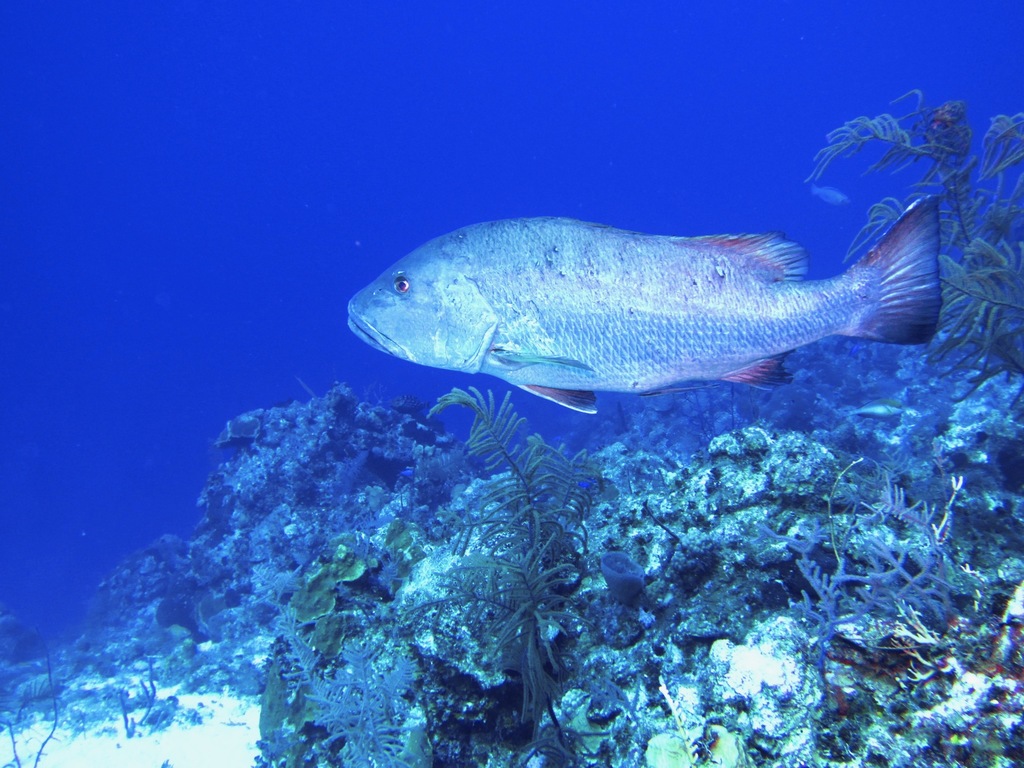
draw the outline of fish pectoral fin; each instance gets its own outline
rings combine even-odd
[[[584,413],[593,414],[597,413],[596,404],[596,397],[594,391],[576,390],[567,390],[535,385],[520,385],[521,388],[538,396],[568,408]]]
[[[784,359],[790,353],[786,352],[780,355],[762,359],[723,377],[722,380],[739,383],[745,383],[757,387],[770,387],[790,383],[793,377],[784,369]]]
[[[521,352],[515,352],[499,347],[491,347],[490,352],[504,364],[510,367],[519,368],[531,365],[543,364],[564,366],[592,372],[592,368],[584,363],[571,358],[559,356],[544,356]]]

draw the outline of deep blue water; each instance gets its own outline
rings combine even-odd
[[[853,205],[836,209],[811,196],[803,182],[828,131],[854,116],[888,111],[892,99],[920,87],[932,103],[965,98],[978,138],[991,116],[1024,108],[1024,4],[892,3],[857,3],[316,3],[312,2],[4,3],[0,8],[0,367],[0,600],[26,621],[52,633],[80,621],[95,585],[122,557],[166,532],[186,536],[198,519],[195,499],[220,454],[210,444],[228,419],[246,410],[308,396],[300,380],[321,395],[337,379],[369,398],[412,392],[430,401],[455,385],[499,385],[392,360],[357,341],[344,325],[347,298],[389,264],[427,239],[468,223],[511,216],[564,215],[668,235],[782,229],[812,250],[812,277],[834,274],[870,203],[887,194],[905,195],[904,181],[885,175],[862,178],[863,161],[838,164],[824,180],[849,194]],[[516,404],[534,419],[589,419],[521,394]]]

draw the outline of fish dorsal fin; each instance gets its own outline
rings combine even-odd
[[[780,231],[756,235],[717,235],[682,239],[683,244],[690,245],[701,244],[726,251],[730,256],[746,260],[754,268],[760,267],[769,281],[798,281],[804,278],[808,270],[808,256],[806,250],[798,244],[788,239]]]
[[[593,391],[577,390],[568,390],[535,385],[519,385],[522,389],[571,409],[584,413],[593,414],[597,412],[596,405],[596,397]]]

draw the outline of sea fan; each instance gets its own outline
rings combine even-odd
[[[317,707],[316,722],[329,732],[329,742],[344,739],[340,755],[344,765],[363,765],[372,768],[390,768],[409,765],[402,757],[407,741],[407,733],[394,705],[411,685],[413,674],[412,664],[402,657],[395,658],[386,671],[378,672],[375,666],[380,652],[371,647],[369,643],[351,642],[340,653],[342,664],[329,676],[312,678],[310,699]]]
[[[481,636],[493,638],[493,665],[518,672],[523,686],[521,719],[534,725],[534,740],[539,742],[544,714],[548,713],[560,733],[552,705],[559,696],[565,651],[559,638],[570,637],[579,619],[570,595],[580,579],[579,561],[586,548],[582,522],[590,506],[591,480],[596,474],[583,451],[571,459],[536,435],[522,437],[525,421],[512,408],[508,394],[497,407],[492,392],[454,390],[440,399],[432,414],[456,404],[469,408],[475,413],[467,450],[483,458],[489,471],[505,470],[485,481],[477,514],[466,521],[459,546],[464,558],[453,574],[450,603],[473,608],[466,621],[483,623]]]
[[[918,99],[915,109],[899,118],[889,114],[856,118],[828,135],[828,145],[818,152],[810,180],[818,179],[835,160],[855,154],[870,146],[880,146],[885,154],[868,170],[897,169],[920,160],[924,169],[909,199],[932,193],[940,197],[944,254],[942,258],[943,304],[938,342],[931,355],[932,362],[951,361],[955,367],[970,374],[968,395],[986,382],[1002,374],[1022,382],[1013,401],[1016,407],[1024,403],[1024,274],[1020,238],[1024,228],[1024,175],[1019,169],[1024,160],[1024,113],[994,116],[984,137],[981,157],[970,154],[971,132],[964,101],[951,101],[929,108],[921,91],[910,92]],[[896,199],[888,198],[870,208],[868,221],[855,239],[848,256],[889,226],[904,206]]]

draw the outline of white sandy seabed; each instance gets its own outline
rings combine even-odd
[[[75,730],[60,721],[54,736],[46,745],[38,763],[38,768],[251,768],[258,753],[256,743],[259,738],[259,701],[238,698],[229,694],[210,695],[178,695],[179,705],[197,715],[198,724],[177,719],[166,728],[150,734],[140,731],[131,738],[127,737],[122,721],[118,718],[84,729]],[[52,721],[40,720],[16,732],[17,755],[23,768],[34,767],[40,746],[52,728]],[[0,766],[16,766],[9,732],[5,727],[0,735]]]

